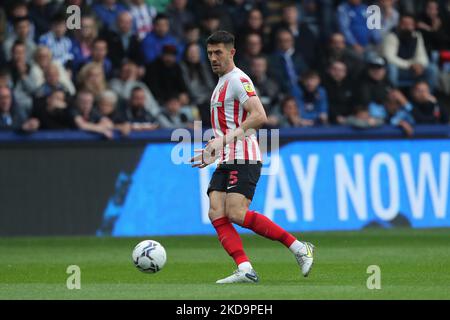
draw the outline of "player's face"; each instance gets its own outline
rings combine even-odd
[[[207,44],[207,50],[208,58],[210,61],[211,66],[214,73],[220,75],[226,73],[233,61],[233,58],[235,53],[235,49],[226,46],[222,43],[218,44]]]

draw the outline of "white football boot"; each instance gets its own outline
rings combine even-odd
[[[295,257],[301,269],[303,276],[306,277],[308,276],[312,268],[313,264],[313,256],[314,248],[315,248],[312,244],[307,242],[303,242],[304,246],[301,250],[298,250],[296,254],[295,252]]]
[[[216,281],[217,284],[221,284],[240,283],[256,283],[260,280],[259,279],[255,271],[252,269],[249,271],[243,271],[238,269],[230,276],[220,280]]]

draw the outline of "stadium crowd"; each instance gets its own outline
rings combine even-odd
[[[299,1],[219,0],[65,0],[3,0],[0,10],[0,129],[30,132],[42,129],[80,129],[99,133],[110,139],[115,129],[126,135],[132,130],[154,130],[158,128],[192,127],[195,120],[202,120],[203,127],[210,126],[209,99],[218,78],[211,71],[206,54],[205,39],[219,28],[236,34],[236,65],[251,77],[268,115],[267,126],[274,128],[320,126],[331,124],[368,128],[387,124],[401,127],[408,136],[413,133],[415,124],[449,124],[450,101],[450,0],[383,0],[373,1],[351,0],[303,0]],[[74,4],[81,8],[81,29],[68,30],[66,8]],[[381,8],[381,29],[368,29],[366,9],[373,3]]]

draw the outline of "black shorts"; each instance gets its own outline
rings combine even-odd
[[[246,163],[238,164],[235,163],[231,164],[224,163],[219,165],[213,174],[207,191],[208,195],[212,191],[219,191],[229,193],[238,193],[243,195],[251,201],[254,195],[257,183],[260,177],[262,164],[261,162],[254,163],[248,163],[246,160]]]

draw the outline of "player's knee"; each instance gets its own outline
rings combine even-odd
[[[208,212],[208,216],[211,222],[215,220],[224,216],[225,216],[224,210],[221,210],[217,208],[210,208]]]
[[[243,224],[246,211],[246,208],[242,208],[241,206],[228,205],[225,210],[225,214],[229,219],[230,221],[239,225]]]

